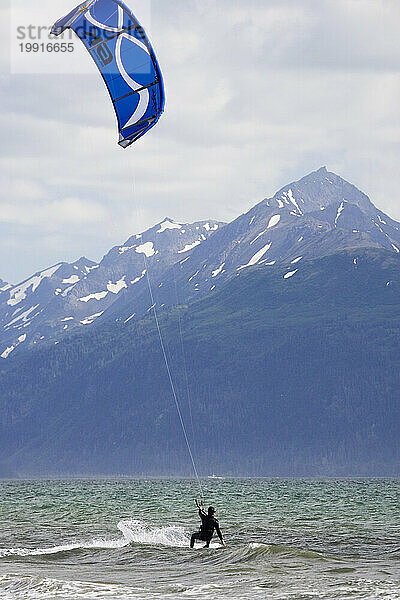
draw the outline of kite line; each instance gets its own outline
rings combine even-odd
[[[179,402],[170,367],[161,330],[158,317],[156,306],[154,299],[150,277],[146,256],[144,253],[144,259],[146,271],[146,276],[151,302],[153,312],[158,333],[160,344],[162,351],[174,400],[184,436],[198,485],[201,497],[203,500],[203,492],[194,457],[188,437],[186,428]],[[185,364],[185,370],[186,368],[186,362]]]
[[[150,297],[151,305],[158,334],[160,345],[168,376],[169,383],[171,388],[172,394],[182,430],[192,465],[199,489],[201,499],[203,500],[204,497],[203,490],[196,463],[189,439],[185,423],[179,401],[171,370],[159,321],[156,303],[154,297],[148,263],[146,254],[143,252],[144,265],[146,273],[146,278]],[[189,386],[186,362],[184,358],[184,367],[189,394]],[[138,221],[140,220],[138,202],[135,202]],[[182,347],[183,349],[183,344],[181,324],[180,319],[179,321]],[[133,181],[133,193],[136,198],[135,189],[135,184]]]

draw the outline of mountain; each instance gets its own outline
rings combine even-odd
[[[98,265],[84,257],[71,264],[59,263],[35,274],[16,286],[3,286],[3,291],[0,297],[0,357],[7,358],[18,349],[51,343],[59,343],[70,331],[93,324],[115,301],[123,291],[136,286],[142,282],[147,287],[146,273],[148,262],[155,277],[162,273],[183,256],[187,256],[193,248],[202,243],[223,224],[212,220],[190,224],[179,224],[167,218],[162,222],[141,234],[130,237],[123,245],[112,248]]]
[[[8,283],[4,281],[0,278],[0,296],[12,287],[11,284]]]
[[[0,383],[0,476],[98,475],[103,474],[152,475],[191,475],[191,467],[171,387],[172,380],[201,474],[216,472],[229,475],[286,476],[399,476],[400,389],[400,225],[377,208],[363,192],[323,167],[279,191],[227,225],[209,220],[185,226],[168,218],[151,229],[110,250],[98,265],[83,258],[72,265],[62,263],[40,272],[17,286],[4,285],[0,296],[1,340]]]
[[[33,344],[45,339],[51,327],[51,321],[54,313],[53,306],[59,304],[61,299],[66,295],[73,284],[82,278],[86,277],[96,265],[91,261],[83,257],[77,261],[70,264],[62,262],[38,272],[18,285],[6,285],[0,297],[0,338],[2,351],[0,355],[3,359],[8,357],[17,347],[29,342]],[[42,328],[39,333],[34,324],[41,322]]]
[[[367,196],[351,184],[322,167],[299,181],[285,186],[272,197],[264,200],[249,211],[221,229],[161,277],[155,280],[154,293],[158,306],[172,306],[176,300],[176,288],[182,303],[201,297],[219,288],[234,275],[256,264],[269,268],[281,264],[286,276],[297,273],[305,260],[324,256],[349,248],[383,248],[395,253],[400,253],[400,224],[375,207]],[[135,303],[137,315],[143,314],[148,305],[148,298],[141,300],[131,294],[131,301]],[[123,306],[128,295],[113,305],[114,314],[121,313],[125,319],[129,311]]]
[[[281,264],[287,277],[297,274],[305,260],[324,256],[349,248],[382,248],[398,254],[400,247],[400,225],[373,205],[370,199],[353,185],[323,167],[298,181],[288,185],[227,225],[211,220],[188,224],[178,223],[168,218],[143,233],[131,236],[123,245],[112,248],[97,265],[83,257],[73,264],[60,263],[36,274],[25,281],[0,292],[0,357],[5,358],[38,345],[58,343],[77,328],[86,329],[113,318],[126,322],[132,319],[141,319],[155,302],[160,309],[200,298],[218,289],[235,274],[259,263],[268,268]]]
[[[217,291],[186,306],[163,311],[158,317],[166,352],[193,451],[202,476],[214,472],[229,475],[286,476],[400,476],[400,406],[397,398],[400,382],[400,355],[397,347],[400,333],[400,258],[397,253],[377,248],[358,248],[304,261],[296,276],[284,279],[282,266],[256,266],[242,270]],[[45,346],[0,364],[0,473],[4,476],[41,476],[74,474],[191,475],[191,466],[171,390],[153,315],[149,315],[143,320],[124,323],[111,321],[90,329],[77,331],[55,347]]]
[[[304,260],[321,257],[350,248],[380,248],[400,253],[400,225],[377,208],[365,194],[337,175],[323,167],[297,181],[285,186],[271,198],[267,198],[229,224],[209,220],[190,224],[180,224],[168,218],[143,233],[131,236],[123,245],[112,248],[97,265],[84,257],[71,265],[61,263],[36,274],[20,284],[4,290],[0,297],[0,357],[7,358],[36,345],[57,344],[77,328],[87,329],[112,319],[124,322],[141,319],[155,302],[160,310],[201,298],[221,288],[231,277],[257,264],[269,268],[279,264],[288,278],[300,272]]]

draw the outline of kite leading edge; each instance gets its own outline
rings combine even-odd
[[[164,109],[165,98],[162,74],[152,47],[142,27],[133,14],[124,3],[118,0],[90,0],[81,4],[55,23],[52,29],[52,34],[59,35],[69,28],[73,30],[82,41],[95,62],[103,78],[110,95],[117,116],[119,133],[119,145],[126,148],[141,137],[156,124]]]

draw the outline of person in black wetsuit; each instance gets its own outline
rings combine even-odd
[[[202,523],[199,532],[194,533],[191,537],[190,546],[192,549],[196,540],[206,541],[205,548],[208,548],[211,540],[213,536],[215,530],[223,546],[227,546],[226,545],[219,527],[219,523],[215,516],[215,509],[211,505],[208,509],[208,514],[206,514],[202,505],[198,507],[199,509],[199,515],[202,521]]]

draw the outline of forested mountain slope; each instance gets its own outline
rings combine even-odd
[[[189,435],[201,474],[268,475],[400,475],[400,406],[398,396],[400,385],[400,258],[396,252],[373,247],[349,249],[323,257],[303,260],[301,269],[288,270],[284,264],[243,268],[212,294],[187,305],[159,310],[160,324]],[[56,346],[40,348],[0,363],[0,476],[65,475],[70,474],[191,475],[191,467],[171,392],[152,313],[143,319],[126,323],[112,321],[69,337]],[[186,365],[190,391],[190,403],[186,394]]]

